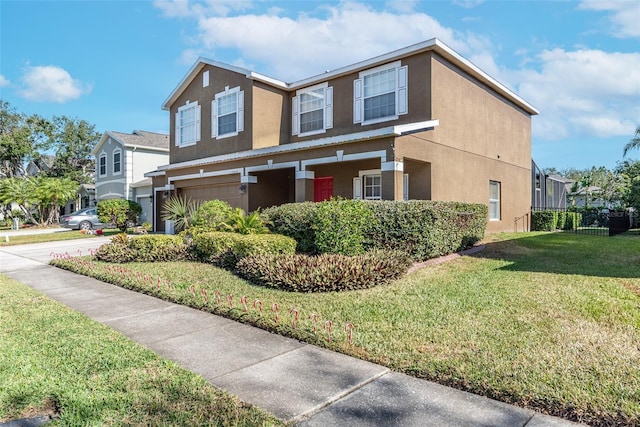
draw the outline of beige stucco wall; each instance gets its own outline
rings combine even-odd
[[[514,230],[514,219],[526,213],[530,209],[531,120],[529,115],[458,70],[450,66],[435,55],[430,59],[432,80],[431,85],[433,119],[439,120],[439,125],[432,131],[400,137],[396,140],[395,153],[399,157],[431,163],[431,199],[469,202],[489,204],[489,180],[499,181],[501,185],[501,220],[488,222],[487,232],[510,231]]]
[[[252,114],[249,121],[244,125],[253,126],[253,148],[255,149],[276,146],[286,142],[289,138],[291,109],[290,104],[290,98],[287,92],[269,86],[259,82],[255,82],[253,89],[253,99],[255,107],[252,110]]]

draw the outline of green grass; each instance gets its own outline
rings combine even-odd
[[[247,407],[237,400],[208,384],[203,378],[178,367],[175,363],[165,360],[107,327],[101,325],[0,274],[0,421],[56,413],[59,418],[49,425],[55,426],[104,425],[114,426],[153,425],[190,426],[195,425],[244,426],[282,425],[279,421],[258,409]]]
[[[366,290],[323,294],[302,294],[279,291],[255,286],[225,271],[206,264],[177,262],[148,264],[134,263],[117,267],[77,259],[63,262],[68,267],[102,279],[184,304],[204,309],[387,366],[394,370],[562,417],[597,425],[640,425],[640,238],[633,236],[602,237],[559,233],[522,233],[493,236],[482,253],[419,270],[391,284]],[[344,325],[354,324],[353,344],[349,340]],[[276,302],[279,306],[279,323],[275,322],[271,307]],[[252,306],[256,298],[263,302],[263,316]],[[300,313],[297,328],[293,330],[293,307]],[[328,342],[328,321],[332,321],[332,340]],[[242,296],[247,296],[247,312],[240,302]],[[310,318],[317,315],[317,334]]]
[[[20,235],[13,235],[9,236],[9,241],[7,242],[4,236],[0,237],[0,246],[8,246],[56,241],[60,241],[82,239],[89,239],[98,237],[102,237],[100,235],[90,234],[83,234],[77,230],[71,230],[69,231],[42,234]],[[112,236],[121,232],[117,229],[104,229],[102,236]]]

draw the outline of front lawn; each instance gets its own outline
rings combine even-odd
[[[82,239],[89,239],[104,236],[113,236],[122,232],[117,229],[104,229],[102,235],[90,234],[84,234],[77,230],[72,230],[60,232],[37,234],[14,235],[10,235],[7,240],[4,236],[0,237],[0,246],[7,246],[37,243],[56,241],[60,241]]]
[[[59,265],[170,300],[207,310],[387,366],[394,370],[562,417],[597,425],[640,425],[640,241],[637,236],[602,237],[557,233],[522,233],[491,237],[485,250],[476,255],[421,269],[391,284],[364,290],[321,294],[292,293],[258,287],[211,265],[184,262],[109,264],[80,259],[54,261]]]
[[[0,275],[0,423],[12,419],[50,415],[58,418],[50,425],[69,426],[90,426],[172,425],[264,426],[282,425],[279,421],[258,409],[247,407],[239,401],[208,384],[202,377],[185,370],[137,344],[109,328],[91,320],[80,314],[19,283]]]

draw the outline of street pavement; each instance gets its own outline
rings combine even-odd
[[[33,288],[97,321],[107,325],[157,353],[202,376],[212,384],[297,426],[410,426],[459,426],[570,427],[578,424],[394,372],[385,367],[333,352],[208,313],[168,302],[47,265],[53,253],[87,254],[109,240],[106,236],[89,239],[0,247],[0,272]]]

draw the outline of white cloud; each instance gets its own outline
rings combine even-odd
[[[512,89],[542,112],[533,122],[535,138],[553,140],[577,137],[606,137],[631,135],[640,121],[640,53],[611,53],[587,48],[570,50],[554,49],[535,52],[535,47],[517,52],[516,56],[523,56],[519,69],[509,69],[496,62],[498,48],[489,37],[469,32],[461,32],[444,26],[428,14],[410,11],[416,6],[413,0],[403,1],[388,0],[384,6],[388,9],[380,10],[380,5],[350,1],[329,5],[322,3],[313,11],[295,16],[287,15],[285,11],[272,8],[266,13],[239,13],[229,16],[200,4],[174,1],[162,3],[164,8],[173,7],[175,16],[186,14],[197,21],[192,40],[182,57],[191,64],[200,55],[216,59],[216,52],[237,52],[237,57],[227,60],[232,63],[289,82],[305,78],[435,37],[441,40],[493,77]],[[614,10],[609,3],[597,3],[606,10]],[[470,1],[459,5],[477,6],[480,1]]]
[[[21,96],[31,101],[63,103],[78,98],[82,95],[91,92],[91,86],[72,78],[68,72],[60,67],[50,65],[48,66],[38,66],[28,67],[21,78],[22,87],[19,92]]]
[[[195,17],[205,15],[225,16],[234,11],[240,11],[249,9],[253,6],[253,1],[243,0],[208,0],[197,2],[186,0],[154,0],[154,6],[162,10],[167,17]]]
[[[612,34],[617,37],[622,38],[640,37],[640,2],[636,0],[618,0],[612,1],[591,0],[587,1],[583,1],[578,8],[585,10],[605,11],[610,12],[608,18],[610,22]]]
[[[483,0],[454,0],[452,3],[455,5],[465,8],[473,8],[483,3],[485,1]]]
[[[513,82],[518,82],[517,87],[520,95],[539,109],[541,114],[534,122],[534,135],[543,139],[556,140],[565,138],[569,135],[588,137],[609,137],[630,135],[640,121],[640,53],[610,53],[597,50],[585,50],[567,51],[560,49],[542,51],[528,66],[538,65],[537,69],[525,69],[513,72],[508,78]]]
[[[2,75],[0,73],[0,87],[5,87],[9,85],[10,83],[10,81]]]
[[[386,2],[386,6],[391,9],[395,10],[402,13],[410,13],[414,11],[418,3],[418,0],[389,0]]]
[[[231,17],[201,15],[198,21],[199,41],[206,50],[200,53],[214,58],[216,49],[239,49],[245,61],[264,65],[259,71],[279,79],[290,81],[304,78],[346,65],[432,38],[437,37],[462,54],[472,51],[463,36],[439,24],[437,20],[423,13],[400,14],[384,11],[376,11],[370,5],[354,2],[344,2],[334,6],[322,6],[323,16],[302,14],[294,18],[284,16],[247,14]]]

